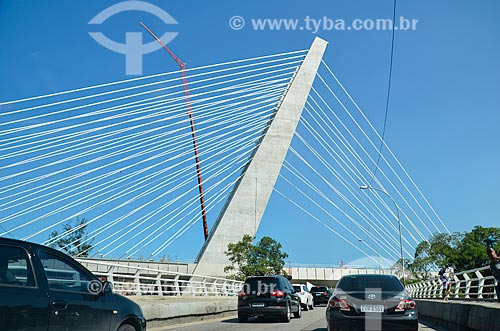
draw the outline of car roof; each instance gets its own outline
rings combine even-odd
[[[24,246],[37,246],[44,247],[44,246],[34,243],[17,239],[10,238],[0,237],[0,243],[5,244],[17,245]]]
[[[344,278],[360,278],[369,277],[390,278],[397,278],[397,277],[393,275],[379,274],[354,274],[352,275],[345,275],[341,277]]]

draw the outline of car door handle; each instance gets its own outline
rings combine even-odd
[[[60,300],[56,300],[52,302],[52,307],[58,309],[66,309],[68,306],[67,302]]]

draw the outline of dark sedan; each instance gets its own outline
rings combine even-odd
[[[338,330],[391,330],[406,331],[418,329],[418,315],[415,301],[408,295],[399,279],[390,275],[349,275],[341,278],[330,299],[327,307],[326,318],[329,331]]]
[[[51,330],[86,331],[144,331],[146,327],[146,321],[139,306],[130,300],[120,295],[113,293],[111,284],[100,280],[72,258],[56,250],[40,245],[12,239],[0,238],[0,331],[44,331]]]

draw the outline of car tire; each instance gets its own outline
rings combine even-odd
[[[124,324],[120,326],[117,331],[137,331],[135,327],[129,324]]]
[[[309,305],[308,307],[307,301],[306,303],[303,307],[304,312],[305,311],[308,311],[309,309]]]
[[[287,309],[285,314],[283,315],[282,320],[283,322],[288,323],[290,322],[291,318],[291,313],[292,315],[291,308],[291,304],[289,303],[287,303]]]
[[[302,314],[301,304],[299,302],[298,307],[298,311],[293,313],[295,319],[296,318],[301,318]]]
[[[246,323],[248,320],[248,315],[238,314],[238,321],[241,323]]]

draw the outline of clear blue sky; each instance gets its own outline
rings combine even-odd
[[[381,130],[384,118],[391,37],[391,31],[328,31],[322,28],[315,34],[305,29],[294,31],[254,31],[250,19],[267,18],[328,18],[346,20],[388,18],[392,16],[392,0],[338,1],[209,1],[148,1],[169,13],[179,24],[166,25],[153,15],[134,11],[119,14],[97,27],[87,24],[98,12],[119,1],[18,1],[0,0],[0,26],[2,45],[0,49],[0,100],[4,101],[130,78],[125,75],[125,57],[102,47],[87,34],[93,31],[101,31],[111,39],[123,43],[126,32],[143,32],[137,21],[143,20],[157,33],[168,31],[179,33],[169,45],[191,67],[243,58],[307,48],[316,35],[330,42],[325,58],[376,127]],[[475,225],[500,226],[499,208],[500,118],[500,64],[500,22],[498,18],[500,3],[494,0],[484,1],[399,1],[396,15],[418,20],[416,31],[396,31],[391,101],[385,139],[431,202],[451,231],[468,231]],[[328,233],[315,241],[316,248],[305,250],[297,246],[295,236],[316,227],[279,198],[273,197],[257,235],[271,235],[282,242],[293,263],[335,263],[339,260],[350,261],[363,256],[351,251],[332,253],[339,244],[339,239]],[[143,75],[176,70],[175,64],[162,50],[143,56]],[[171,253],[187,259],[195,258],[198,247],[185,245]],[[228,25],[232,16],[241,16],[247,23],[241,30],[234,30]]]

